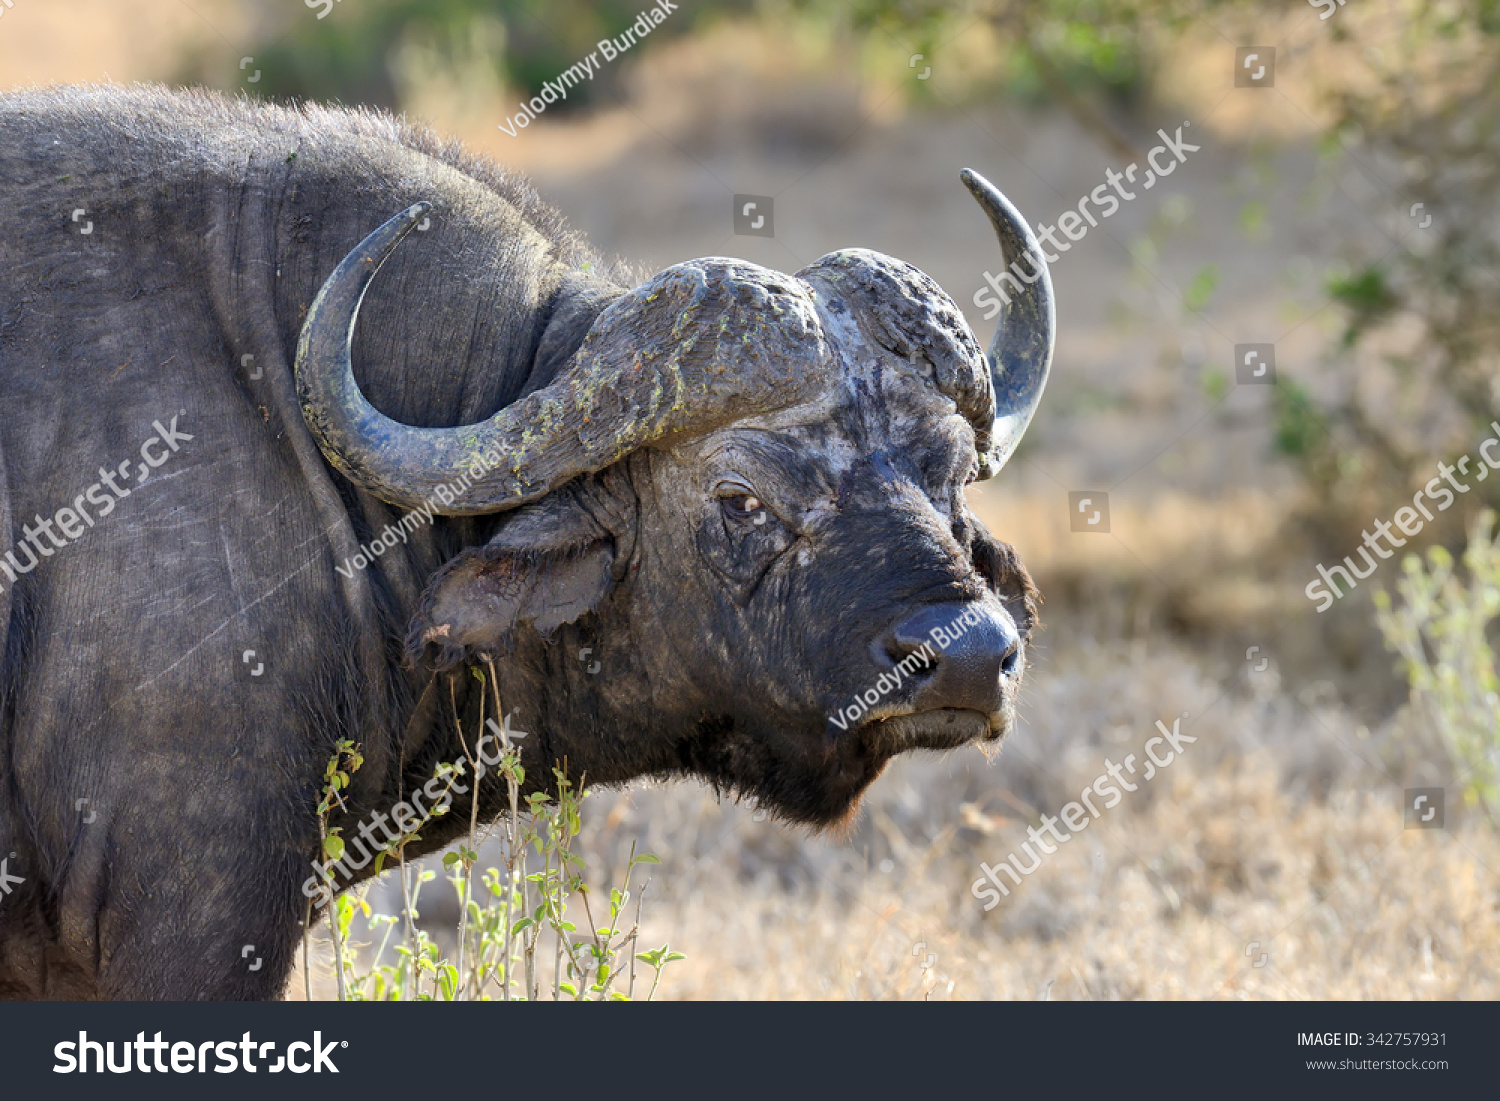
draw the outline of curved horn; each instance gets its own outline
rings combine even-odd
[[[325,457],[346,477],[383,501],[406,507],[430,506],[441,515],[469,515],[501,511],[538,499],[577,475],[601,470],[635,449],[681,431],[702,431],[738,418],[807,399],[827,384],[818,368],[826,352],[810,290],[798,281],[745,262],[710,257],[673,266],[615,301],[600,314],[576,354],[551,383],[502,408],[487,421],[444,429],[406,426],[380,413],[364,398],[353,375],[351,346],[360,304],[374,273],[430,206],[419,202],[375,230],[333,270],[310,308],[299,342],[295,371],[305,419]]]
[[[1055,341],[1056,321],[1052,284],[1043,253],[1028,224],[1006,197],[984,177],[965,167],[960,177],[984,210],[994,228],[1013,282],[1017,285],[1001,313],[987,355],[995,401],[996,415],[984,478],[997,473],[1018,446],[1041,399],[1049,373]],[[1021,271],[1027,267],[1032,269],[1029,280]]]
[[[431,209],[430,204],[421,201],[384,223],[341,261],[327,279],[312,303],[300,335],[294,371],[305,420],[321,451],[339,471],[386,501],[414,505],[405,480],[399,476],[398,461],[416,441],[408,435],[412,430],[381,414],[363,396],[352,370],[353,333],[361,303],[373,277],[397,245]]]

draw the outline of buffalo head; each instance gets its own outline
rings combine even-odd
[[[674,265],[607,306],[557,375],[477,425],[417,428],[388,419],[365,400],[353,376],[350,347],[359,303],[376,269],[427,210],[421,203],[376,230],[333,271],[309,313],[298,350],[297,379],[306,420],[328,460],[354,483],[386,502],[455,516],[507,512],[486,544],[463,551],[432,578],[411,626],[410,648],[441,666],[504,654],[547,723],[572,725],[593,779],[610,782],[645,774],[690,773],[754,799],[790,820],[827,824],[844,816],[894,753],[1000,740],[1011,724],[1037,595],[1012,549],[992,538],[965,505],[964,486],[997,472],[1017,446],[1044,390],[1054,338],[1053,294],[1045,265],[1009,304],[986,355],[949,297],[921,270],[865,249],[832,252],[791,277],[733,259],[707,258]],[[994,226],[1007,261],[1042,255],[1025,221],[988,181],[967,170],[963,178]],[[548,645],[587,648],[616,675],[567,686],[544,675]]]

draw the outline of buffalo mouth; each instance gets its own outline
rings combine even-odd
[[[979,711],[967,709],[942,708],[870,721],[861,728],[860,737],[867,749],[878,754],[894,754],[913,749],[944,750],[958,748],[977,741],[992,741],[1004,736],[1005,724],[992,724],[990,717]]]

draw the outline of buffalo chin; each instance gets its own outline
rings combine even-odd
[[[863,795],[894,757],[911,750],[950,750],[978,742],[992,742],[1001,739],[1009,728],[1009,715],[998,717],[996,722],[982,712],[964,709],[937,709],[870,722],[861,727],[849,741],[833,776],[825,775],[816,786],[817,798],[790,801],[766,791],[757,792],[758,800],[786,821],[798,822],[839,835],[847,835],[854,827]]]
[[[992,725],[988,716],[975,710],[945,708],[898,716],[868,723],[859,732],[860,740],[868,752],[885,756],[891,756],[913,749],[947,750],[961,747],[977,741],[993,741],[1003,736],[1006,724]]]
[[[803,742],[804,752],[789,754],[771,749],[779,739],[765,731],[739,726],[727,715],[699,725],[695,737],[684,742],[678,762],[654,775],[691,774],[719,789],[749,799],[783,823],[800,825],[837,835],[853,830],[862,797],[894,757],[911,750],[950,750],[971,744],[999,741],[1009,729],[1012,714],[1008,708],[996,716],[969,709],[936,709],[868,722],[840,736],[810,738],[810,731],[786,731],[792,742]]]

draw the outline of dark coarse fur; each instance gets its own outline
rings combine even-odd
[[[425,783],[438,763],[462,758],[455,727],[477,728],[478,683],[450,659],[496,658],[504,706],[524,731],[527,773],[544,777],[555,759],[603,784],[643,775],[693,774],[808,824],[842,821],[895,749],[869,737],[828,738],[825,718],[880,671],[846,641],[871,636],[915,600],[987,601],[1030,632],[1036,594],[1014,554],[983,531],[961,503],[974,437],[950,399],[873,374],[812,414],[643,450],[513,513],[423,523],[366,569],[339,571],[402,514],[334,473],[304,425],[291,369],[303,318],[328,273],[380,222],[420,199],[434,204],[433,220],[383,267],[365,302],[353,351],[359,384],[374,406],[405,425],[476,423],[553,379],[601,314],[637,277],[600,262],[517,177],[379,113],[254,105],[210,95],[109,87],[0,95],[0,554],[21,547],[22,527],[67,505],[127,459],[129,496],[14,582],[0,570],[0,628],[5,629],[0,748],[0,856],[23,882],[0,898],[0,997],[274,998],[290,973],[318,841],[313,806],[337,739],[359,742],[366,759],[347,795],[346,833]],[[771,523],[737,526],[714,495],[728,463],[774,511]],[[135,478],[142,445],[172,420],[190,439],[143,482]],[[422,852],[446,846],[469,818],[467,800],[423,833]],[[476,794],[486,819],[500,812],[502,789],[491,781]],[[586,646],[603,667],[597,676],[575,657]],[[891,337],[891,355],[918,355]]]

